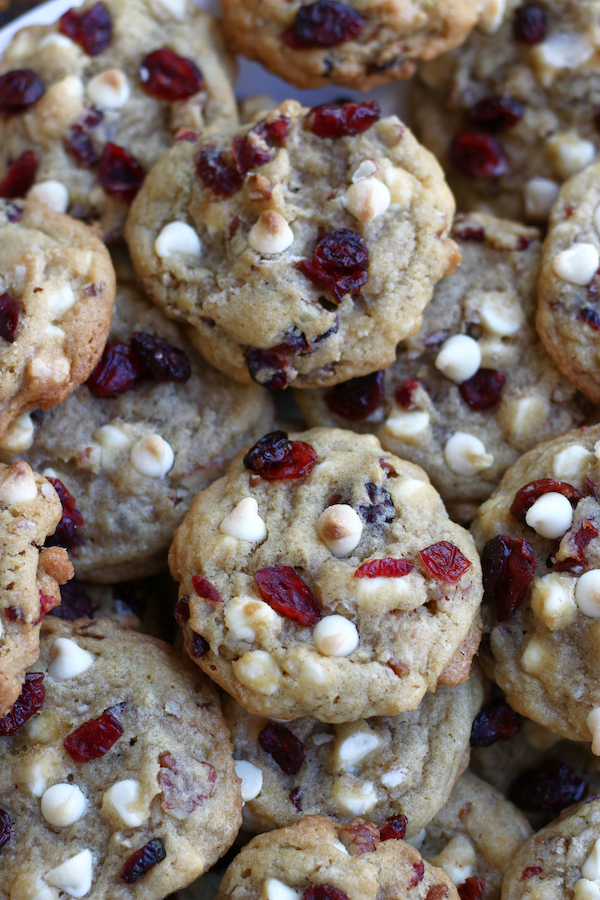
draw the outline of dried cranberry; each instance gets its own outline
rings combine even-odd
[[[596,526],[588,520],[585,520],[582,526],[574,533],[569,535],[568,541],[569,547],[572,547],[574,552],[572,556],[556,562],[553,567],[554,571],[575,572],[580,575],[583,567],[587,562],[585,551],[590,542],[596,538],[600,533]]]
[[[0,115],[8,116],[21,113],[37,102],[45,92],[44,86],[38,75],[32,70],[23,69],[10,71],[0,76]]]
[[[190,641],[190,651],[192,656],[196,659],[202,658],[210,651],[210,647],[207,641],[200,635],[194,632],[193,631]]]
[[[145,92],[159,99],[170,102],[182,101],[188,99],[200,91],[204,85],[203,75],[194,62],[181,56],[167,48],[161,48],[147,55],[142,61],[140,69],[140,81]]]
[[[362,16],[352,8],[334,0],[318,0],[314,3],[302,5],[297,12],[293,25],[284,32],[282,39],[287,46],[296,49],[321,47],[325,48],[337,46],[358,36],[364,27],[365,21]]]
[[[129,884],[133,884],[137,881],[155,866],[161,862],[166,858],[166,854],[164,842],[161,838],[155,838],[133,853],[125,862],[121,870],[121,876],[122,880]]]
[[[444,884],[438,883],[430,887],[426,896],[424,900],[446,900],[450,895],[450,889]]]
[[[10,839],[12,832],[12,824],[8,812],[2,808],[0,808],[0,848],[4,846]]]
[[[91,168],[98,164],[99,158],[92,141],[89,135],[81,125],[73,125],[69,130],[64,140],[64,145],[67,152],[75,162],[84,167]]]
[[[272,481],[303,478],[310,474],[318,460],[317,454],[309,444],[299,441],[289,441],[286,433],[281,431],[275,431],[264,436],[246,453],[243,460],[245,468],[261,476],[264,480]]]
[[[48,481],[53,485],[59,497],[63,510],[61,520],[54,533],[46,540],[46,546],[60,546],[69,549],[77,547],[83,542],[79,530],[85,524],[83,516],[76,507],[74,498],[61,481],[52,477],[48,477]]]
[[[305,118],[306,127],[319,137],[335,139],[350,135],[356,135],[365,131],[378,121],[381,116],[379,104],[375,101],[368,102],[349,102],[342,104],[325,103],[311,109]]]
[[[315,284],[329,288],[337,304],[341,303],[345,294],[356,294],[368,279],[368,249],[361,235],[348,229],[338,229],[324,235],[317,243],[312,260],[305,259],[296,264],[297,268]]]
[[[44,673],[27,673],[23,684],[20,695],[7,715],[0,719],[0,736],[7,736],[13,734],[41,708],[45,697],[45,688],[43,684]]]
[[[451,161],[459,172],[468,178],[481,179],[495,178],[505,174],[510,170],[503,150],[494,137],[487,133],[467,132],[461,132],[453,139],[450,150]]]
[[[185,597],[179,600],[174,609],[174,616],[177,623],[180,627],[184,627],[187,623],[190,617],[189,597]]]
[[[424,565],[431,574],[443,581],[451,583],[457,582],[464,573],[471,567],[471,563],[454,544],[447,541],[442,541],[426,547],[419,554]]]
[[[461,884],[457,888],[459,896],[462,900],[481,900],[482,897],[485,890],[485,879],[481,877],[469,877]]]
[[[495,95],[481,100],[472,106],[469,111],[470,120],[475,124],[497,132],[512,128],[519,122],[523,115],[523,105],[509,95]]]
[[[111,712],[105,711],[97,718],[86,721],[81,725],[64,740],[63,744],[68,753],[75,762],[82,763],[103,757],[123,734],[124,730],[120,723]]]
[[[520,731],[521,723],[520,717],[508,704],[505,700],[498,699],[493,701],[482,709],[473,723],[470,740],[471,746],[476,747],[488,747],[500,741],[507,741]]]
[[[473,376],[459,385],[459,391],[462,398],[470,408],[476,411],[484,411],[494,407],[499,401],[501,392],[506,380],[506,376],[498,371],[486,368],[480,368]]]
[[[408,409],[413,405],[413,394],[420,386],[419,382],[413,379],[408,379],[398,386],[395,393],[395,398],[396,402],[400,407]]]
[[[407,826],[407,819],[405,815],[400,814],[389,818],[380,830],[380,841],[386,841],[392,839],[403,839],[405,835]]]
[[[569,483],[559,482],[548,478],[533,481],[521,488],[517,493],[510,508],[511,515],[522,524],[526,524],[526,515],[528,511],[539,498],[546,493],[553,492],[561,494],[571,501],[571,506],[575,507],[578,501],[583,498],[583,494],[576,488]]]
[[[297,786],[291,791],[290,796],[290,800],[291,802],[299,813],[302,814],[302,798],[303,790],[302,786]]]
[[[412,863],[413,875],[407,886],[407,889],[410,890],[422,881],[424,877],[424,864],[423,860],[419,860],[418,862]]]
[[[51,614],[59,618],[69,621],[74,621],[80,618],[86,617],[90,618],[94,616],[95,608],[89,595],[82,582],[74,579],[61,586],[60,585],[61,604],[54,609]]]
[[[524,869],[519,879],[520,882],[527,880],[540,874],[543,872],[543,868],[539,866],[529,866]]]
[[[523,773],[509,786],[508,797],[520,808],[530,811],[557,814],[570,805],[585,799],[589,791],[589,784],[572,770],[568,764],[550,758],[536,768]]]
[[[137,355],[130,346],[116,341],[108,341],[103,354],[86,383],[93,395],[100,398],[116,397],[130,389],[143,376],[144,372]]]
[[[107,194],[127,203],[131,203],[137,194],[144,180],[145,174],[144,169],[131,153],[124,148],[112,143],[106,143],[101,156],[99,181],[102,187]]]
[[[157,336],[143,332],[134,332],[131,341],[131,347],[140,364],[156,382],[163,383],[169,382],[184,383],[188,381],[191,376],[191,366],[187,354],[182,350],[175,347]]]
[[[583,307],[577,314],[577,320],[585,324],[593,331],[600,331],[600,315],[593,309],[589,307]]]
[[[523,603],[529,585],[533,579],[536,565],[534,552],[530,543],[525,540],[512,538],[507,535],[501,535],[490,540],[485,544],[482,557],[484,596],[485,601],[495,604],[495,613],[498,621],[505,621],[514,615]]]
[[[40,604],[40,612],[38,617],[34,624],[39,624],[45,617],[48,614],[61,603],[61,599],[58,595],[45,594],[41,591],[39,592]]]
[[[397,472],[389,461],[383,458],[379,458],[379,463],[382,469],[388,477],[397,477]]]
[[[547,14],[545,9],[541,5],[534,3],[525,3],[516,10],[513,22],[513,34],[516,41],[531,45],[539,43],[545,39],[547,32]]]
[[[342,891],[326,883],[324,884],[314,884],[309,886],[304,892],[301,900],[349,900],[346,894]]]
[[[366,523],[372,525],[381,526],[388,522],[393,520],[396,516],[396,510],[390,495],[388,491],[382,486],[369,482],[365,487],[370,502],[369,505],[362,505],[358,506],[357,512]]]
[[[258,740],[261,747],[266,753],[270,754],[284,773],[288,775],[296,775],[303,765],[306,753],[304,745],[288,728],[279,723],[270,723],[261,730],[258,736]]]
[[[312,345],[305,336],[299,329],[295,328],[286,333],[283,341],[270,349],[273,352],[278,354],[283,353],[304,354],[312,350]]]
[[[218,603],[222,602],[219,592],[209,580],[199,574],[193,576],[192,581],[194,590],[198,596],[213,603]]]
[[[15,341],[19,319],[20,307],[19,303],[15,300],[7,293],[0,296],[0,338],[10,343]]]
[[[272,351],[248,347],[245,351],[245,358],[251,378],[257,383],[269,390],[275,391],[284,390],[291,381],[291,360]]]
[[[452,233],[452,237],[456,240],[460,240],[466,242],[484,243],[486,236],[485,229],[482,227],[466,227],[464,228],[453,228]]]
[[[315,625],[321,618],[321,613],[315,596],[294,568],[287,565],[273,567],[266,567],[257,571],[254,576],[258,588],[263,600],[278,613],[299,623],[304,626]]]
[[[62,16],[59,22],[59,30],[80,45],[88,55],[92,56],[100,54],[109,46],[112,35],[112,23],[110,14],[104,3],[100,2],[89,9],[79,14],[74,10],[70,10]]]
[[[331,412],[351,421],[363,420],[373,413],[382,403],[385,395],[384,384],[384,372],[380,371],[368,375],[357,377],[336,385],[325,394],[325,401]]]
[[[354,573],[354,577],[366,578],[387,577],[402,577],[410,573],[414,568],[414,564],[409,561],[404,559],[388,558],[370,560],[362,564]]]
[[[12,199],[18,197],[24,197],[27,193],[33,184],[38,165],[38,159],[33,151],[27,151],[14,161],[9,167],[5,176],[0,183],[0,198]]]
[[[231,196],[241,189],[243,182],[243,176],[234,166],[233,156],[224,152],[219,152],[215,146],[210,145],[201,149],[196,159],[196,171],[203,182],[215,195],[225,197]]]
[[[353,856],[359,856],[365,853],[370,853],[375,851],[377,842],[379,841],[379,831],[373,824],[366,822],[360,818],[358,818],[344,825],[339,834],[342,843]]]

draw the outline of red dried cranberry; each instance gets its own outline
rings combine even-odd
[[[194,632],[193,631],[190,641],[190,651],[192,656],[196,659],[202,658],[210,651],[210,647],[207,641],[200,635]]]
[[[418,862],[412,863],[413,875],[407,886],[407,889],[410,890],[422,881],[424,877],[424,864],[423,860],[419,860]]]
[[[162,48],[147,55],[142,61],[140,69],[140,81],[145,92],[159,99],[170,102],[182,101],[188,99],[200,91],[204,85],[203,75],[194,62],[181,56],[167,48]]]
[[[7,293],[0,296],[0,338],[10,343],[15,341],[19,319],[20,307],[19,303],[15,300]]]
[[[283,353],[290,353],[302,355],[312,351],[312,346],[303,333],[296,328],[286,333],[282,342],[269,349],[273,352],[278,354]]]
[[[389,818],[380,830],[380,841],[386,841],[392,839],[403,839],[405,835],[407,826],[407,819],[405,815],[400,814]]]
[[[100,398],[116,397],[130,389],[142,376],[144,372],[137,355],[130,346],[116,341],[108,341],[103,354],[86,383],[93,395]]]
[[[356,294],[368,279],[368,249],[361,235],[348,229],[338,229],[324,235],[317,243],[312,260],[305,259],[296,264],[297,268],[314,283],[329,288],[337,304],[341,303],[345,294]]]
[[[518,881],[524,881],[541,874],[543,872],[543,868],[539,866],[529,866],[524,869]]]
[[[2,808],[0,808],[0,848],[4,846],[10,839],[12,832],[12,824],[8,812]]]
[[[258,736],[258,740],[262,749],[272,757],[284,773],[288,775],[296,775],[302,767],[306,753],[304,745],[287,727],[279,723],[270,723],[261,730]]]
[[[485,243],[486,235],[484,227],[473,227],[467,226],[463,228],[460,227],[460,222],[465,220],[461,218],[462,219],[455,219],[455,224],[452,230],[452,237],[456,240],[467,242]]]
[[[294,568],[287,565],[273,567],[266,567],[257,571],[254,576],[258,588],[263,600],[278,613],[295,621],[304,626],[312,626],[321,619],[321,613],[315,596]]]
[[[21,113],[37,102],[45,92],[44,86],[38,75],[32,70],[23,69],[10,71],[0,76],[0,115],[8,116]]]
[[[0,736],[7,736],[13,734],[41,708],[45,697],[45,688],[43,684],[44,673],[27,673],[25,678],[20,695],[7,715],[0,719]]]
[[[297,12],[293,25],[284,32],[282,39],[287,46],[296,49],[321,47],[325,48],[337,46],[358,36],[364,27],[365,21],[362,16],[352,8],[334,0],[318,0],[314,3],[302,5]]]
[[[175,347],[159,337],[143,332],[134,332],[131,341],[131,347],[140,364],[156,382],[163,383],[169,382],[184,383],[188,381],[191,376],[191,366],[187,354],[182,350]]]
[[[379,841],[379,831],[374,824],[366,822],[361,818],[357,818],[349,823],[344,825],[340,835],[341,840],[345,847],[353,846],[351,852],[353,856],[359,856],[365,853],[370,853],[375,851],[377,842]]]
[[[446,900],[450,895],[450,889],[444,884],[438,883],[430,887],[426,896],[424,900]]]
[[[481,179],[495,178],[505,174],[509,171],[508,163],[502,148],[495,138],[486,133],[468,132],[461,132],[453,139],[450,150],[451,161],[459,172],[468,178]]]
[[[75,501],[72,495],[60,480],[49,476],[48,481],[53,485],[59,497],[63,510],[61,520],[53,535],[47,539],[46,546],[61,546],[70,549],[78,546],[83,542],[77,530],[85,524],[83,516],[75,506]]]
[[[387,577],[402,577],[410,573],[414,568],[414,564],[409,561],[404,559],[388,558],[370,560],[362,564],[354,573],[354,577],[366,578]]]
[[[209,580],[199,574],[193,576],[192,581],[194,590],[198,596],[213,603],[218,603],[222,602],[219,592]]]
[[[196,159],[196,171],[203,182],[215,195],[225,197],[231,196],[241,189],[243,182],[243,176],[234,166],[233,156],[224,152],[219,152],[215,146],[211,145],[201,149]]]
[[[481,900],[482,897],[485,890],[485,879],[481,877],[468,877],[457,889],[461,900]]]
[[[97,718],[86,721],[73,732],[64,740],[63,744],[68,753],[75,762],[84,763],[103,757],[123,734],[124,730],[120,723],[111,712],[105,711]]]
[[[419,382],[413,379],[408,379],[398,386],[395,393],[395,399],[397,404],[403,408],[409,409],[413,404],[413,394],[420,386]]]
[[[568,483],[556,481],[552,479],[546,478],[534,481],[521,488],[517,493],[510,508],[511,515],[522,524],[526,524],[526,514],[533,504],[543,495],[550,492],[562,494],[570,501],[574,508],[578,501],[583,498],[583,494],[576,488]]]
[[[89,595],[82,582],[74,579],[61,586],[60,585],[61,604],[51,611],[51,615],[65,620],[72,621],[85,617],[93,617],[95,608]]]
[[[121,870],[121,876],[122,880],[129,884],[133,884],[137,881],[155,866],[161,862],[166,858],[166,853],[164,842],[161,838],[155,838],[133,853],[125,862]]]
[[[94,56],[100,54],[109,46],[112,35],[112,22],[110,14],[104,3],[100,2],[78,15],[74,10],[70,10],[62,16],[59,22],[59,30],[80,45],[88,55]]]
[[[380,371],[368,375],[357,377],[336,385],[325,394],[325,401],[331,412],[351,421],[360,421],[372,414],[382,403],[385,395],[384,382],[384,372]]]
[[[501,392],[506,380],[506,376],[498,371],[486,368],[480,368],[473,376],[459,385],[459,391],[463,399],[472,410],[479,411],[484,411],[494,407],[499,401]]]
[[[549,759],[536,768],[523,773],[509,786],[508,797],[520,808],[534,812],[548,812],[556,815],[569,806],[584,799],[589,794],[589,784],[572,770],[569,765],[558,760]]]
[[[554,566],[554,571],[572,571],[576,569],[582,569],[587,562],[585,551],[590,542],[600,535],[600,531],[589,520],[585,520],[580,528],[573,534],[569,534],[569,545],[573,547],[575,555],[556,562]]]
[[[469,117],[473,123],[494,131],[501,131],[512,128],[519,122],[523,115],[523,105],[509,95],[495,95],[481,100],[472,106],[469,111]]]
[[[302,807],[302,798],[303,790],[302,786],[297,786],[291,791],[290,796],[290,800],[300,814],[303,812]]]
[[[577,320],[585,324],[593,331],[600,331],[600,315],[593,309],[589,307],[583,307],[577,314]]]
[[[93,167],[98,164],[99,158],[92,141],[89,135],[81,125],[73,125],[69,130],[64,140],[64,145],[67,152],[78,164],[84,167],[89,168]]]
[[[547,32],[547,14],[545,9],[541,5],[534,3],[526,3],[517,8],[513,22],[513,34],[516,41],[531,45],[539,43],[545,39]]]
[[[471,563],[454,544],[447,541],[441,541],[425,548],[418,554],[427,569],[432,575],[443,581],[451,583],[457,582],[464,573],[471,567]]]
[[[346,894],[342,891],[326,883],[322,884],[310,885],[304,892],[301,900],[349,900]]]
[[[520,717],[508,704],[505,700],[498,699],[493,701],[482,709],[473,723],[470,740],[471,746],[476,747],[488,747],[500,741],[507,741],[520,731],[521,723]]]
[[[0,198],[12,199],[18,197],[24,197],[27,193],[33,184],[38,165],[38,159],[33,151],[27,151],[10,165],[4,178],[0,183]]]
[[[396,471],[389,461],[383,458],[379,458],[379,463],[382,469],[388,477],[397,477],[397,473]]]
[[[329,103],[320,105],[311,109],[305,118],[306,127],[316,135],[323,138],[337,139],[349,135],[356,135],[364,132],[379,120],[381,116],[379,104],[375,101],[368,102],[350,102],[342,104],[335,104]]]
[[[272,351],[248,347],[245,351],[245,358],[251,378],[257,383],[269,390],[275,391],[284,390],[291,381],[291,360],[287,357],[281,356]]]
[[[106,143],[101,156],[99,181],[102,187],[107,194],[127,203],[131,203],[137,194],[144,180],[145,174],[144,170],[132,154],[124,148],[112,143]]]
[[[369,505],[359,505],[357,511],[365,523],[381,527],[386,523],[393,520],[396,516],[396,510],[390,495],[388,491],[382,486],[369,482],[365,487],[370,502]]]
[[[174,609],[174,616],[177,623],[180,627],[184,627],[187,623],[190,617],[189,597],[185,597],[179,600]]]
[[[39,593],[40,601],[40,614],[34,624],[39,624],[45,617],[48,614],[60,604],[61,600],[58,596],[54,595],[45,594],[40,591]]]
[[[523,603],[529,585],[533,579],[536,565],[534,552],[530,543],[525,540],[512,538],[507,535],[501,535],[490,540],[485,544],[482,557],[484,596],[485,601],[495,604],[495,613],[498,621],[505,621],[514,615]]]
[[[308,476],[318,461],[318,456],[314,450],[309,444],[299,441],[289,441],[286,432],[276,431],[263,436],[246,454],[243,461],[245,468],[261,476],[264,480],[272,481],[302,478]]]

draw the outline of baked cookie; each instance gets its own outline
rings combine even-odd
[[[510,707],[565,738],[583,741],[593,740],[593,751],[600,754],[600,669],[598,660],[596,619],[600,617],[600,507],[597,496],[600,483],[600,425],[567,433],[528,452],[508,470],[494,495],[483,505],[471,529],[482,556],[484,591],[484,629],[490,633],[479,652],[485,668],[505,693]]]
[[[1,722],[0,812],[2,849],[2,885],[8,898],[58,897],[58,891],[92,900],[128,900],[132,897],[159,900],[204,872],[233,842],[241,821],[241,799],[228,735],[215,691],[180,654],[159,640],[132,632],[107,619],[81,619],[72,624],[48,617],[40,655],[22,695],[25,711],[17,722],[11,715]]]
[[[295,101],[286,101],[257,123],[176,144],[156,165],[132,207],[125,232],[136,271],[152,299],[170,315],[191,325],[194,344],[208,361],[240,382],[255,381],[277,391],[293,381],[297,387],[324,386],[368,373],[392,362],[397,342],[417,330],[436,281],[455,268],[460,257],[453,241],[448,237],[455,205],[437,163],[396,116],[381,118],[377,102],[328,104],[308,110]]]
[[[169,556],[171,575],[181,584],[176,617],[184,629],[186,648],[199,665],[252,714],[292,720],[310,715],[324,722],[342,723],[376,715],[395,715],[416,708],[462,644],[477,616],[481,597],[479,560],[469,534],[449,520],[442,503],[422,469],[384,452],[376,438],[336,429],[315,429],[289,438],[282,432],[273,432],[236,457],[226,476],[196,498],[173,540]]]
[[[231,84],[236,68],[224,46],[218,24],[190,0],[88,0],[83,6],[66,12],[54,26],[34,25],[18,32],[0,62],[0,197],[18,197],[30,191],[54,209],[97,222],[107,240],[119,236],[130,204],[145,176],[179,131],[189,140],[189,133],[237,121],[237,112]]]
[[[456,521],[472,521],[480,502],[487,498],[506,470],[524,452],[540,442],[583,423],[582,398],[553,365],[536,333],[535,322],[541,244],[537,230],[484,214],[473,214],[456,218],[452,234],[462,254],[462,262],[455,274],[437,283],[432,301],[424,311],[421,330],[398,346],[396,360],[389,369],[318,392],[297,391],[295,397],[307,424],[346,427],[376,434],[385,449],[424,467]]]
[[[474,30],[459,50],[422,66],[410,98],[411,118],[419,138],[438,156],[445,170],[460,211],[483,210],[518,220],[545,221],[561,183],[593,161],[600,147],[597,114],[600,98],[600,10],[595,0],[506,0],[502,24],[492,36]]]
[[[135,289],[120,288],[108,344],[91,378],[58,407],[17,421],[18,428],[10,429],[0,447],[1,458],[12,459],[17,454],[50,477],[59,488],[65,512],[55,540],[69,548],[78,578],[111,583],[146,576],[166,566],[166,552],[175,529],[182,520],[195,494],[224,472],[238,448],[260,435],[273,419],[270,397],[256,386],[244,387],[233,383],[198,359],[173,323],[169,321]]]
[[[72,577],[73,571],[65,550],[57,547],[42,549],[46,538],[53,533],[61,518],[61,506],[57,493],[49,482],[36,473],[24,462],[17,462],[10,466],[0,465],[0,716],[5,716],[19,696],[26,668],[38,658],[40,624],[46,613],[60,603],[59,586]]]
[[[86,226],[35,201],[15,202],[0,200],[0,426],[0,439],[15,418],[37,407],[48,409],[64,400],[76,387],[86,380],[100,357],[107,337],[115,298],[115,275],[108,251]]]
[[[257,900],[261,896],[268,900],[284,897],[312,900],[396,900],[436,900],[458,900],[459,896],[450,880],[443,871],[423,861],[417,850],[398,838],[394,823],[390,823],[380,834],[378,829],[359,818],[346,825],[339,825],[324,817],[309,815],[293,826],[257,836],[242,850],[228,868],[218,891],[216,900]]]

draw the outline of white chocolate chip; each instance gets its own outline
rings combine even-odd
[[[103,795],[102,812],[109,815],[116,814],[126,828],[136,828],[143,824],[144,819],[140,813],[141,784],[135,779],[126,779],[112,785]]]
[[[473,475],[490,467],[494,461],[493,455],[488,452],[482,441],[473,435],[459,431],[452,435],[444,447],[444,457],[449,469],[456,474],[468,476]]]
[[[582,65],[594,54],[594,49],[589,40],[582,34],[571,32],[555,33],[534,49],[537,55],[546,65],[556,69],[573,69]]]
[[[543,641],[534,637],[529,640],[521,657],[521,665],[526,673],[536,676],[543,672],[553,668],[552,663],[552,659]]]
[[[156,3],[166,11],[174,18],[178,20],[183,20],[185,16],[186,6],[186,0],[155,0]]]
[[[457,334],[446,340],[436,358],[435,363],[436,368],[445,376],[457,384],[460,384],[474,375],[481,365],[481,351],[477,341],[467,335]]]
[[[248,242],[255,251],[262,254],[279,254],[291,247],[294,241],[294,233],[285,219],[281,214],[273,210],[266,210],[261,213],[258,220],[251,229],[248,236]]]
[[[58,892],[55,890],[47,886],[41,886],[33,898],[33,900],[58,900]],[[38,879],[38,884],[41,885],[41,884]]]
[[[65,35],[58,33],[49,33],[40,40],[39,49],[41,49],[47,46],[57,47],[70,50],[77,48],[77,44]]]
[[[328,680],[328,676],[326,671],[322,665],[318,662],[314,654],[308,654],[304,659],[302,663],[301,676],[313,685],[320,686],[326,684]]]
[[[28,773],[28,779],[25,783],[27,788],[32,795],[37,797],[41,797],[46,789],[47,779],[47,774],[43,766],[39,763],[34,763]]]
[[[560,253],[554,259],[553,266],[555,273],[562,280],[580,286],[587,286],[593,278],[600,264],[600,256],[594,244],[578,242]]]
[[[481,11],[479,20],[477,24],[478,28],[486,34],[494,34],[499,28],[502,23],[504,17],[506,6],[506,0],[485,0]]]
[[[76,299],[72,288],[68,285],[63,285],[61,288],[49,294],[47,301],[48,309],[53,321],[60,319],[75,303]]]
[[[380,743],[379,739],[375,733],[361,730],[344,738],[334,752],[336,759],[336,764],[339,769],[348,769],[354,766],[361,761],[378,747]]]
[[[353,184],[358,182],[376,173],[377,167],[373,160],[367,159],[363,159],[353,174],[351,180]]]
[[[251,597],[240,596],[233,599],[227,604],[224,617],[225,623],[231,634],[235,639],[252,643],[256,638],[256,630],[260,628],[265,629],[277,621],[278,617],[276,612],[264,602]]]
[[[279,688],[282,673],[272,656],[266,651],[259,650],[246,652],[240,659],[233,662],[232,667],[235,677],[245,686],[268,696],[274,694]]]
[[[96,108],[105,111],[117,111],[122,109],[129,99],[131,91],[127,78],[124,72],[119,69],[113,68],[100,73],[91,79],[87,87],[88,96]]]
[[[426,829],[424,827],[418,834],[411,838],[406,838],[405,842],[417,849],[420,849],[424,842],[427,835]]]
[[[48,674],[54,679],[60,681],[66,680],[77,676],[88,670],[93,664],[95,660],[94,656],[70,639],[59,637],[54,641],[50,653],[51,662],[48,667]]]
[[[428,412],[419,410],[409,411],[397,408],[395,408],[390,416],[385,422],[384,429],[392,436],[411,444],[418,442],[422,439],[428,430],[430,422],[430,416]]]
[[[408,768],[391,769],[380,776],[380,780],[383,786],[389,789],[393,789],[402,783],[405,779],[408,773]]]
[[[332,734],[322,733],[312,734],[312,741],[315,746],[321,746],[334,740],[334,736]]]
[[[571,444],[556,454],[553,459],[553,475],[555,479],[567,478],[578,474],[587,465],[593,461],[594,455],[583,446],[576,444]]]
[[[197,232],[189,225],[183,222],[175,221],[164,226],[155,241],[155,253],[161,258],[167,258],[177,253],[185,254],[200,259],[202,251],[202,244]]]
[[[42,203],[54,212],[62,213],[66,213],[69,205],[69,193],[67,188],[62,182],[55,180],[48,180],[34,185],[27,193],[27,198],[33,198]]]
[[[600,618],[600,569],[591,569],[581,575],[577,582],[575,590],[575,599],[578,607],[583,614],[592,618]]]
[[[30,448],[33,442],[35,430],[32,418],[28,412],[15,418],[10,424],[4,436],[0,442],[0,447],[10,454],[23,452]]]
[[[155,478],[163,478],[174,465],[174,452],[170,445],[159,434],[153,434],[139,440],[131,447],[130,458],[132,466],[142,475]]]
[[[562,494],[555,492],[549,492],[539,497],[528,510],[525,516],[525,522],[541,536],[548,539],[555,539],[563,536],[570,527],[573,520],[573,511],[570,501]]]
[[[250,801],[256,798],[261,792],[263,783],[263,774],[261,769],[248,761],[240,760],[236,760],[234,763],[235,770],[238,777],[241,781],[241,795],[244,802]]]
[[[443,869],[455,885],[462,884],[467,878],[471,877],[476,859],[475,849],[467,837],[461,833],[452,837],[440,853],[427,859],[433,865]]]
[[[347,813],[353,816],[358,816],[366,814],[376,805],[378,798],[376,789],[373,783],[369,781],[362,782],[356,781],[352,784],[345,783],[343,779],[339,779],[334,782],[333,789],[333,794],[334,798],[344,813]]]
[[[313,632],[313,638],[317,651],[325,656],[334,657],[346,657],[353,653],[359,642],[359,636],[356,627],[351,621],[340,615],[331,615],[320,620],[315,626]]]
[[[242,540],[254,542],[264,541],[267,536],[267,529],[265,523],[258,513],[258,503],[253,497],[246,497],[238,503],[231,513],[220,524],[220,533]]]
[[[540,578],[535,578],[531,596],[531,607],[534,614],[539,617],[551,631],[561,630],[567,626],[573,619],[577,611],[575,600],[575,578],[565,573],[551,573]]]
[[[594,707],[588,715],[586,719],[586,723],[592,736],[592,753],[595,755],[600,756],[600,707]]]
[[[131,438],[122,431],[119,427],[111,425],[106,425],[100,427],[93,432],[92,438],[101,448],[101,465],[106,469],[112,468],[115,464],[117,455],[131,446]]]
[[[76,785],[65,783],[63,784],[56,784],[46,790],[41,799],[41,811],[43,816],[50,825],[57,827],[66,827],[77,821],[83,816],[86,806],[86,798]]]
[[[528,220],[539,222],[544,221],[549,217],[551,209],[558,196],[559,190],[559,184],[555,181],[550,179],[539,177],[535,177],[526,182],[524,189],[524,199],[526,216]]]
[[[346,555],[358,546],[361,538],[363,527],[362,521],[353,508],[346,504],[336,504],[327,508],[320,516],[317,525],[317,534],[333,555],[340,556]]]
[[[260,896],[261,900],[299,900],[303,892],[295,890],[279,880],[274,878],[268,878],[264,883]]]
[[[30,362],[27,368],[30,376],[33,381],[38,381],[43,383],[48,382],[54,384],[62,384],[67,381],[70,375],[71,367],[69,360],[64,356],[49,356],[35,356]]]
[[[403,169],[394,166],[384,169],[384,180],[390,192],[391,197],[391,201],[394,205],[405,206],[409,204],[413,195],[415,181],[411,175]]]
[[[381,181],[374,177],[367,177],[360,180],[348,187],[343,198],[343,204],[351,215],[363,223],[369,223],[386,212],[391,204],[391,193],[387,186]]]
[[[510,336],[518,333],[524,325],[524,316],[522,308],[515,298],[503,292],[487,292],[481,296],[480,314],[482,325],[492,333],[501,337]]]
[[[0,502],[8,505],[12,505],[28,501],[34,499],[37,495],[37,487],[32,469],[27,463],[20,461],[4,469],[0,476]]]
[[[546,151],[559,178],[566,180],[576,174],[592,162],[595,156],[595,146],[591,141],[580,138],[576,132],[562,132],[548,139],[546,143]]]
[[[600,839],[597,839],[593,847],[591,852],[586,859],[581,869],[581,873],[583,877],[592,881],[600,880]]]
[[[64,330],[57,326],[50,324],[44,329],[44,333],[53,340],[58,340],[62,341],[65,337],[65,333]]]
[[[593,881],[583,878],[575,882],[573,900],[600,900],[600,883],[597,881]]]
[[[91,890],[92,884],[92,853],[87,849],[80,852],[46,874],[45,879],[50,886],[56,887],[75,898],[81,898]]]

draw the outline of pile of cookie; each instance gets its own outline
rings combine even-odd
[[[18,31],[0,63],[0,900],[514,900],[600,900],[600,460],[600,70],[600,4],[595,0],[350,0],[224,0],[222,24],[189,0],[88,0],[52,23]],[[409,127],[369,95],[314,105],[234,95],[235,52],[259,61],[298,89],[333,85],[364,91],[410,78]]]

